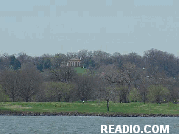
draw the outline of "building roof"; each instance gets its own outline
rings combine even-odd
[[[81,61],[81,60],[77,58],[73,58],[69,60],[75,61],[73,60],[77,61]]]

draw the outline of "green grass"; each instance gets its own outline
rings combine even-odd
[[[107,111],[106,102],[86,102],[83,104],[80,102],[66,103],[68,102],[27,102],[29,103],[23,102],[0,102],[0,110],[27,112],[77,112],[96,113],[107,113]],[[109,105],[110,110],[109,113],[114,113],[137,114],[179,114],[179,104],[167,103],[160,104],[152,103],[142,104],[144,103],[116,103],[110,102]]]
[[[85,73],[87,70],[87,69],[79,67],[76,67],[74,68],[78,74],[80,73],[81,74]]]

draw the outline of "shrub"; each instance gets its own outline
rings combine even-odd
[[[138,90],[135,88],[133,88],[129,93],[129,101],[132,102],[137,102],[142,101],[142,96],[140,94],[139,90]]]
[[[148,95],[147,93],[148,100],[149,102],[153,102],[160,103],[169,101],[170,95],[170,94],[169,90],[165,87],[164,87],[161,85],[151,85],[148,89]]]

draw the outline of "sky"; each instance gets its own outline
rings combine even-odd
[[[175,56],[179,56],[179,37],[178,33],[179,23],[179,0],[0,0],[0,55],[7,53],[10,55],[22,52],[32,56],[40,56],[44,54],[51,54],[53,55],[57,53],[77,52],[84,49],[91,51],[101,50],[113,54],[114,52],[118,52],[122,54],[126,54],[134,52],[142,56],[144,52],[153,48],[174,54]]]

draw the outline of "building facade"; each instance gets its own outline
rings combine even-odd
[[[67,63],[67,66],[76,67],[80,67],[81,65],[81,60],[76,58],[74,58],[70,59]]]

